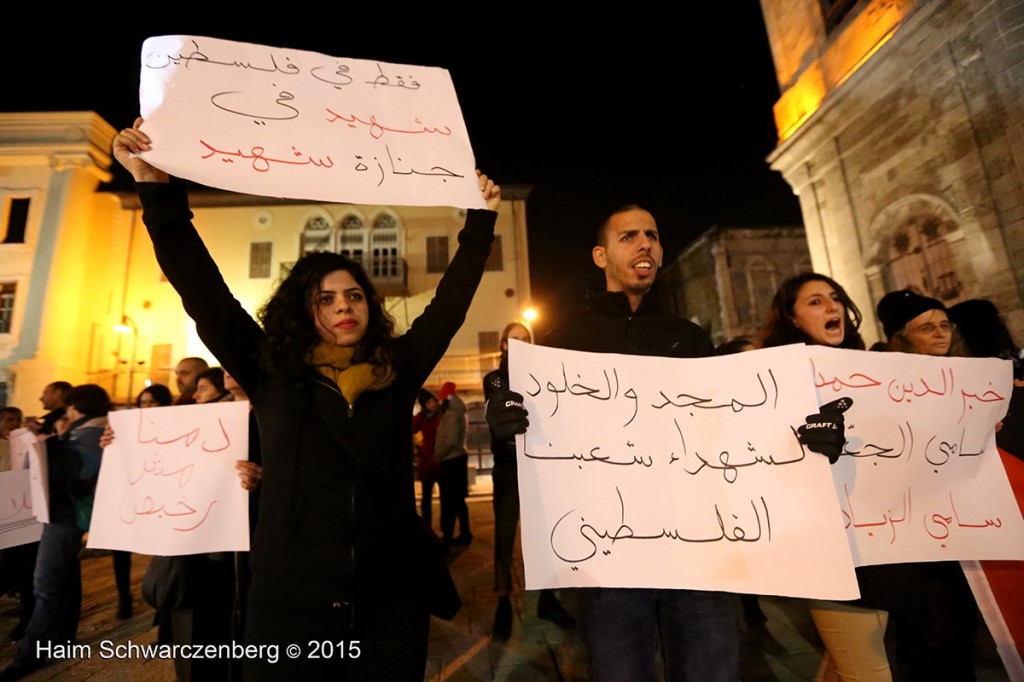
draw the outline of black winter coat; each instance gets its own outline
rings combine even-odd
[[[415,513],[412,480],[410,416],[417,393],[462,324],[482,275],[492,240],[496,213],[471,209],[459,238],[460,246],[437,289],[435,299],[394,344],[395,382],[385,389],[364,392],[351,407],[334,384],[313,370],[303,380],[277,380],[262,369],[260,359],[265,333],[233,297],[192,224],[185,190],[177,184],[138,184],[147,226],[162,270],[179,294],[204,343],[251,398],[262,442],[263,472],[259,519],[251,549],[252,584],[249,593],[250,611],[354,604],[347,618],[358,624],[360,604],[372,604],[375,595],[414,580],[418,562],[411,549],[419,521]]]
[[[685,358],[707,357],[713,353],[713,346],[706,332],[694,323],[662,310],[653,291],[645,296],[637,310],[632,312],[626,293],[593,290],[587,292],[586,308],[558,326],[546,338],[543,345],[579,351]]]

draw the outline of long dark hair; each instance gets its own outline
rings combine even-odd
[[[862,320],[862,315],[845,290],[831,278],[814,272],[806,272],[790,277],[782,283],[773,298],[767,319],[759,337],[758,346],[763,348],[795,343],[816,344],[813,339],[797,327],[793,319],[793,309],[800,290],[805,284],[814,281],[820,281],[832,287],[844,307],[844,338],[838,348],[865,350],[865,344],[858,330]]]
[[[295,378],[303,373],[309,353],[322,341],[314,320],[313,302],[320,290],[321,282],[328,274],[340,270],[347,271],[364,291],[369,309],[369,319],[366,333],[356,346],[353,361],[381,365],[389,362],[395,327],[395,321],[384,309],[382,300],[365,271],[359,263],[343,255],[327,252],[314,252],[300,258],[258,313],[258,318],[266,333],[267,341],[262,359],[265,369],[274,375]]]
[[[521,322],[511,322],[503,329],[500,340],[499,347],[501,353],[499,367],[507,371],[508,363],[508,352],[507,341],[512,330],[519,327],[527,331],[530,339],[530,343],[533,343],[533,334],[531,329]]]

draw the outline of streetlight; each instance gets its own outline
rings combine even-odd
[[[522,319],[525,325],[530,332],[532,337],[533,332],[532,323],[540,316],[536,308],[530,307],[524,310],[522,314]]]

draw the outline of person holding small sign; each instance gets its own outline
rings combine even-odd
[[[478,185],[489,210],[469,210],[456,252],[431,303],[403,336],[395,336],[394,324],[362,266],[343,255],[319,252],[301,257],[261,310],[258,325],[234,298],[192,224],[185,189],[136,155],[152,148],[140,120],[115,136],[113,155],[136,179],[147,225],[160,266],[179,294],[203,341],[250,398],[260,427],[263,464],[259,521],[252,544],[246,639],[249,644],[277,646],[283,655],[276,661],[247,659],[246,679],[362,679],[423,680],[430,613],[451,619],[460,605],[438,540],[415,512],[409,448],[412,437],[408,416],[419,391],[461,325],[481,279],[492,241],[501,189],[481,173]]]

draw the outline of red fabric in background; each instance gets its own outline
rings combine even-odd
[[[1024,561],[984,561],[980,562],[1004,620],[1016,646],[1019,655],[1024,659]],[[1019,507],[1024,511],[1024,461],[1000,449],[1000,455],[1010,483]]]

